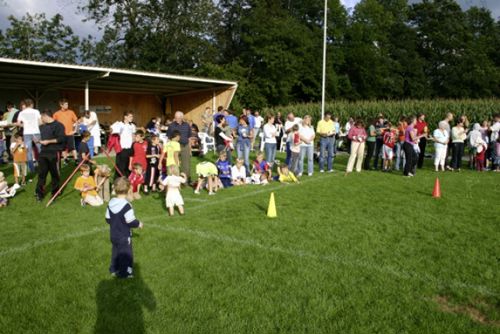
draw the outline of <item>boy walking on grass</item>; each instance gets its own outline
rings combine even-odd
[[[110,238],[112,245],[112,252],[110,270],[111,274],[120,278],[129,278],[133,277],[133,255],[131,237],[131,228],[142,228],[143,224],[136,219],[133,208],[126,198],[130,191],[131,186],[129,180],[124,177],[120,177],[115,180],[113,185],[116,196],[110,200],[105,216],[106,221],[110,226]]]

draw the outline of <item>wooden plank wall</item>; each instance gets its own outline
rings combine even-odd
[[[202,123],[201,116],[206,107],[213,108],[214,91],[204,91],[202,92],[196,92],[188,94],[172,96],[168,98],[166,110],[167,116],[171,119],[176,110],[182,111],[186,114],[185,118],[189,121],[192,121],[201,127]],[[235,91],[237,87],[231,87],[229,88],[215,91],[215,110],[219,106],[223,106],[224,108],[228,108]]]
[[[163,117],[161,100],[157,97],[152,95],[100,92],[90,90],[89,101],[90,105],[100,105],[111,106],[113,112],[109,113],[98,113],[99,123],[106,124],[111,124],[118,120],[121,120],[124,112],[129,111],[134,112],[135,122],[138,126],[145,126],[152,117]],[[61,96],[67,98],[71,109],[78,113],[80,105],[84,105],[84,91],[69,91],[61,91]]]
[[[161,99],[156,96],[152,95],[100,92],[90,90],[90,94],[89,99],[90,105],[98,105],[111,106],[113,112],[109,113],[98,113],[99,123],[106,124],[111,124],[117,120],[121,120],[124,112],[128,111],[132,111],[135,117],[135,121],[138,126],[145,126],[152,117],[166,117],[166,119],[173,119],[174,113],[179,110],[184,112],[187,120],[194,121],[198,126],[202,126],[201,116],[206,107],[213,108],[213,103],[214,91],[202,91],[181,95],[167,97],[165,109],[163,113]],[[81,105],[84,105],[84,91],[65,90],[67,91],[61,91],[61,97],[66,97],[69,101],[70,109],[78,112]],[[235,91],[237,87],[232,87],[215,91],[215,109],[221,105],[225,108],[228,108]]]

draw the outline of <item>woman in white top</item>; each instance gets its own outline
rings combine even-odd
[[[99,150],[101,146],[101,138],[100,127],[97,115],[94,111],[86,111],[85,116],[83,120],[84,125],[87,126],[88,131],[90,132],[91,136],[93,139],[93,145],[95,154],[98,154]]]
[[[277,142],[276,138],[279,133],[275,125],[274,126],[275,117],[271,114],[266,115],[267,121],[263,128],[264,140],[264,149],[267,162],[272,166],[275,160]]]
[[[302,125],[299,132],[301,143],[298,172],[298,176],[302,175],[304,168],[304,157],[307,156],[308,168],[308,175],[312,176],[314,168],[313,162],[314,152],[314,143],[315,133],[314,129],[311,125],[311,116],[307,115],[303,119]]]
[[[440,121],[438,129],[434,130],[433,135],[435,151],[435,160],[434,158],[435,171],[439,171],[440,166],[443,172],[445,169],[445,163],[447,150],[447,146],[449,141],[449,134],[446,130],[447,124],[445,121]]]

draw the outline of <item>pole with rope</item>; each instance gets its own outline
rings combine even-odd
[[[63,184],[53,196],[46,205],[47,208],[55,199],[61,192],[68,183],[79,169],[88,159],[87,157],[84,157],[74,170],[66,180]]]
[[[326,59],[327,37],[327,20],[328,2],[329,1],[325,0],[324,5],[324,26],[323,47],[323,56],[322,77],[322,92],[321,113],[321,119],[324,119],[325,109],[325,97],[326,75]]]

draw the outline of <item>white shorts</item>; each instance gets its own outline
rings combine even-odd
[[[383,159],[386,160],[392,160],[394,155],[394,150],[388,146],[387,145],[383,145]]]
[[[166,207],[168,208],[172,208],[175,206],[183,206],[184,204],[183,199],[179,191],[177,190],[169,191],[167,191],[166,198]]]

